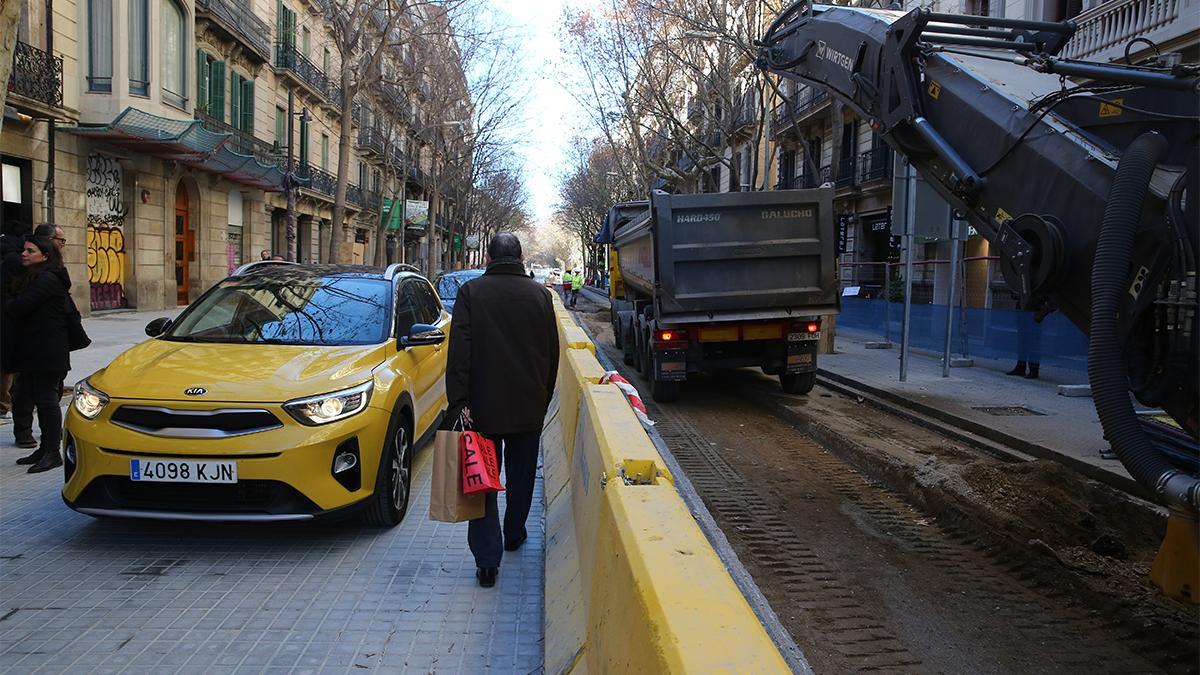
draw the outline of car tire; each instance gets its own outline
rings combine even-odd
[[[393,527],[402,521],[406,513],[410,500],[413,445],[408,426],[407,412],[400,414],[389,432],[382,454],[380,464],[375,483],[375,489],[366,513],[367,522],[372,525],[384,527]]]
[[[794,374],[782,373],[779,376],[782,389],[789,394],[806,394],[811,391],[815,383],[815,372],[809,372],[807,373],[792,373]]]

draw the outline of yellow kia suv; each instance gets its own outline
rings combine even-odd
[[[77,385],[65,420],[63,499],[69,507],[89,515],[167,519],[234,521],[302,520],[361,509],[370,523],[391,527],[402,520],[409,502],[414,442],[434,432],[446,408],[445,376],[449,319],[429,282],[410,267],[307,266],[263,260],[246,266],[208,291],[174,320],[156,319],[145,328],[149,338]]]

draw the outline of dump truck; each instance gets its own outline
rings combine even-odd
[[[822,318],[839,312],[835,262],[836,233],[831,188],[815,189],[681,195],[655,191],[649,200],[617,204],[611,208],[604,228],[611,246],[611,317],[614,339],[628,365],[635,365],[649,383],[653,400],[663,402],[675,400],[688,376],[717,369],[756,367],[779,378],[784,392],[806,394],[815,382]]]

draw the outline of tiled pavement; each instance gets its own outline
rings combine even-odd
[[[526,673],[539,671],[543,661],[543,580],[542,483],[539,475],[527,542],[517,553],[506,553],[496,588],[477,588],[464,525],[431,522],[427,516],[430,485],[430,445],[416,459],[413,502],[404,523],[388,531],[351,522],[311,525],[240,525],[98,520],[67,510],[59,496],[61,472],[29,475],[12,463],[22,452],[11,445],[11,425],[0,426],[0,673],[186,673],[363,672]]]

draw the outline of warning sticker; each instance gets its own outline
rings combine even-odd
[[[938,99],[940,96],[941,88],[940,84],[935,81],[931,80],[928,87],[928,92],[931,98]]]
[[[1116,98],[1109,102],[1101,101],[1099,109],[1099,117],[1103,118],[1119,116],[1123,114],[1123,109],[1119,106],[1122,106],[1124,102],[1124,98]]]

